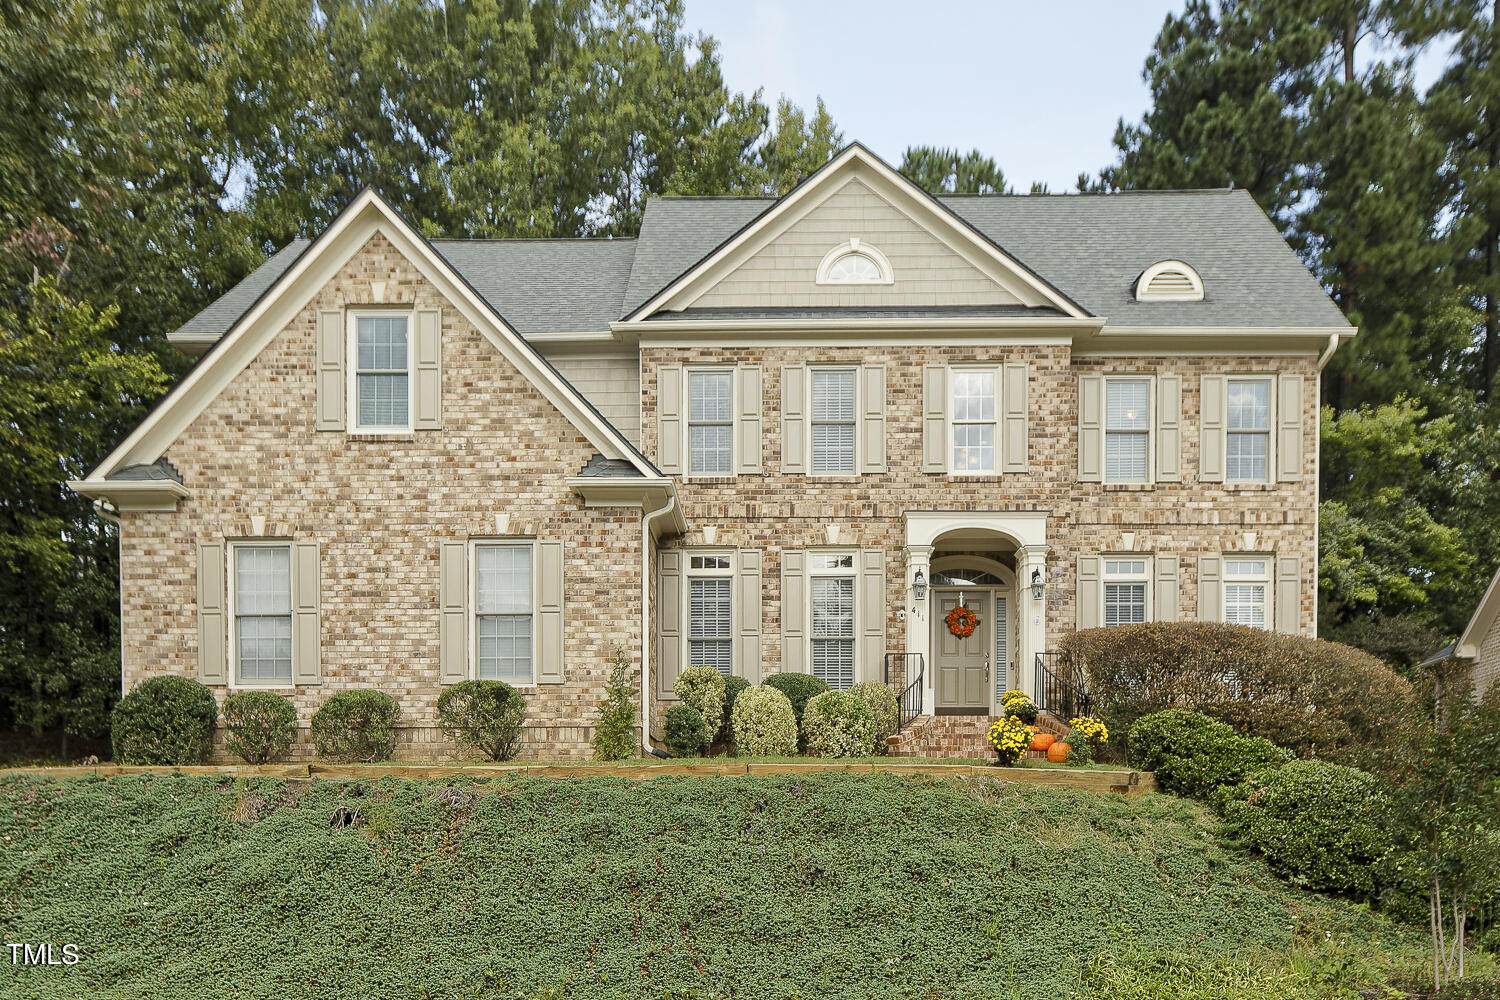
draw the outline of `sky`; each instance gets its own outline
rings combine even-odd
[[[783,95],[807,109],[821,96],[847,140],[859,140],[895,165],[909,144],[978,149],[997,160],[1011,186],[1025,192],[1033,181],[1045,181],[1053,191],[1071,191],[1081,170],[1093,174],[1116,158],[1112,140],[1118,119],[1138,121],[1150,97],[1140,71],[1167,13],[1184,5],[1170,0],[735,0],[686,0],[686,28],[714,35],[721,45],[723,73],[730,90],[749,92],[763,87],[768,103]],[[1441,66],[1441,52],[1418,61],[1417,82],[1425,86]]]

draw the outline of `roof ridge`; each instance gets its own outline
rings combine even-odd
[[[439,236],[431,238],[431,242],[460,243],[588,243],[597,244],[634,243],[638,241],[638,237],[592,236],[566,237],[528,237],[512,238]]]
[[[946,199],[959,198],[1009,198],[1013,199],[1036,198],[1087,198],[1094,197],[1107,198],[1124,196],[1163,195],[1231,194],[1247,190],[1239,187],[1219,188],[1145,189],[1133,189],[1105,192],[1043,192],[939,193],[937,197]]]

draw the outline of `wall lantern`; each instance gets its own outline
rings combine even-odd
[[[1045,592],[1045,584],[1041,573],[1039,569],[1034,569],[1031,576],[1030,587],[1032,597],[1037,600],[1041,600]]]
[[[921,569],[917,569],[915,573],[912,585],[912,592],[914,601],[919,602],[925,600],[927,593],[927,583],[925,575]]]

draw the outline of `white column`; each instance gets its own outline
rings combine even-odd
[[[930,587],[931,575],[930,561],[933,545],[908,545],[904,551],[905,556],[906,643],[904,651],[921,654],[924,662],[923,714],[932,714],[935,694],[933,683],[934,674],[931,661],[929,615],[931,596],[930,588],[921,601],[916,600],[912,589],[918,571]]]
[[[1017,552],[1017,596],[1021,610],[1018,640],[1018,668],[1022,689],[1035,698],[1035,654],[1047,650],[1046,617],[1046,594],[1040,600],[1032,596],[1031,585],[1034,572],[1039,572],[1043,583],[1050,587],[1046,562],[1047,546],[1023,546]]]

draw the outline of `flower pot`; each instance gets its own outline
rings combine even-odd
[[[1047,758],[1049,762],[1058,763],[1064,763],[1067,761],[1071,748],[1070,744],[1063,742],[1053,742],[1047,749]]]
[[[1030,745],[1030,749],[1034,751],[1046,751],[1055,743],[1056,739],[1055,735],[1048,733],[1038,733],[1033,738]]]

